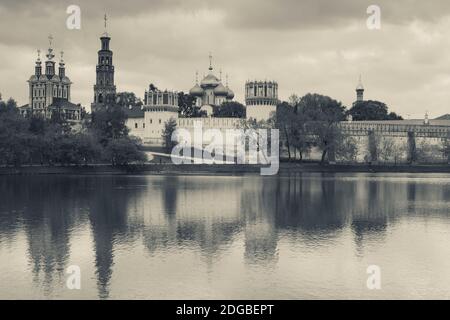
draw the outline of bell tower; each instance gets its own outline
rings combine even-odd
[[[92,105],[92,109],[108,105],[115,102],[116,88],[114,84],[114,76],[113,53],[110,49],[110,42],[111,38],[107,32],[107,17],[105,13],[104,22],[105,31],[100,38],[101,42],[101,48],[98,52],[98,58],[96,70],[96,83],[94,86],[94,101]]]

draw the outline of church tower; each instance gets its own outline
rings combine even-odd
[[[107,16],[106,18],[106,14],[104,18],[105,31],[100,38],[101,42],[101,48],[98,52],[98,60],[96,70],[96,83],[94,86],[94,102],[92,105],[92,109],[94,109],[115,102],[116,88],[114,84],[114,78],[113,53],[109,47],[111,38],[110,37],[106,30]]]

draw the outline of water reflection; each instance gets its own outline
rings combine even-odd
[[[274,177],[245,176],[241,177],[141,176],[53,176],[3,177],[0,181],[0,258],[4,254],[6,245],[12,245],[20,240],[19,234],[23,231],[26,236],[27,253],[29,262],[28,270],[32,273],[34,286],[40,288],[43,297],[50,297],[64,285],[66,269],[74,239],[73,233],[88,229],[92,235],[92,248],[85,248],[93,253],[98,298],[110,298],[118,254],[135,250],[141,243],[149,257],[141,257],[140,263],[162,253],[191,251],[198,253],[199,263],[212,273],[230,251],[236,251],[241,244],[243,249],[242,261],[250,268],[276,269],[281,250],[293,250],[298,246],[311,250],[343,242],[347,231],[351,232],[355,256],[364,257],[367,253],[366,245],[372,243],[381,244],[386,242],[387,233],[401,219],[413,216],[427,217],[436,215],[447,218],[450,213],[450,178],[428,177],[424,179],[402,175],[386,178],[368,175],[297,174],[292,176]],[[182,255],[179,264],[183,265]]]

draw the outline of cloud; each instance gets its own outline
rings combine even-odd
[[[367,8],[373,1],[349,0],[332,1],[318,0],[240,0],[217,1],[213,0],[137,0],[126,2],[116,0],[102,1],[63,1],[35,0],[3,0],[0,4],[2,23],[0,30],[0,56],[2,74],[0,89],[4,97],[13,96],[22,103],[27,103],[27,80],[33,71],[37,48],[44,50],[47,46],[47,35],[52,32],[56,51],[64,50],[68,75],[74,83],[72,89],[72,100],[89,106],[92,99],[99,37],[103,30],[103,15],[106,10],[109,17],[108,30],[111,35],[118,90],[134,91],[140,97],[151,82],[159,87],[187,91],[193,85],[196,69],[201,75],[207,71],[209,51],[213,52],[215,67],[230,75],[230,86],[242,103],[244,84],[247,79],[273,79],[279,82],[280,98],[285,99],[292,93],[302,94],[313,92],[327,94],[349,105],[353,102],[358,75],[362,72],[367,98],[386,101],[394,111],[421,118],[427,109],[432,116],[448,112],[450,73],[450,42],[447,35],[450,25],[450,2],[437,0],[432,3],[421,1],[376,1],[382,11],[382,28],[378,32],[366,29]],[[78,31],[65,29],[67,5],[80,4],[82,15],[82,29]]]

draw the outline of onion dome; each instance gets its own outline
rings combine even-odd
[[[202,88],[197,84],[188,92],[192,95],[195,96],[202,96],[203,94],[204,93]]]
[[[214,89],[214,95],[219,96],[227,96],[229,92],[229,91],[222,83],[218,83],[220,84]]]
[[[70,84],[71,83],[70,79],[66,76],[65,75],[62,79],[62,82],[65,84]]]
[[[232,99],[233,99],[235,95],[233,91],[232,90],[228,88],[227,97],[227,98],[231,100]]]
[[[201,87],[204,88],[213,87],[217,87],[220,83],[219,79],[211,73],[209,73],[201,82]]]

